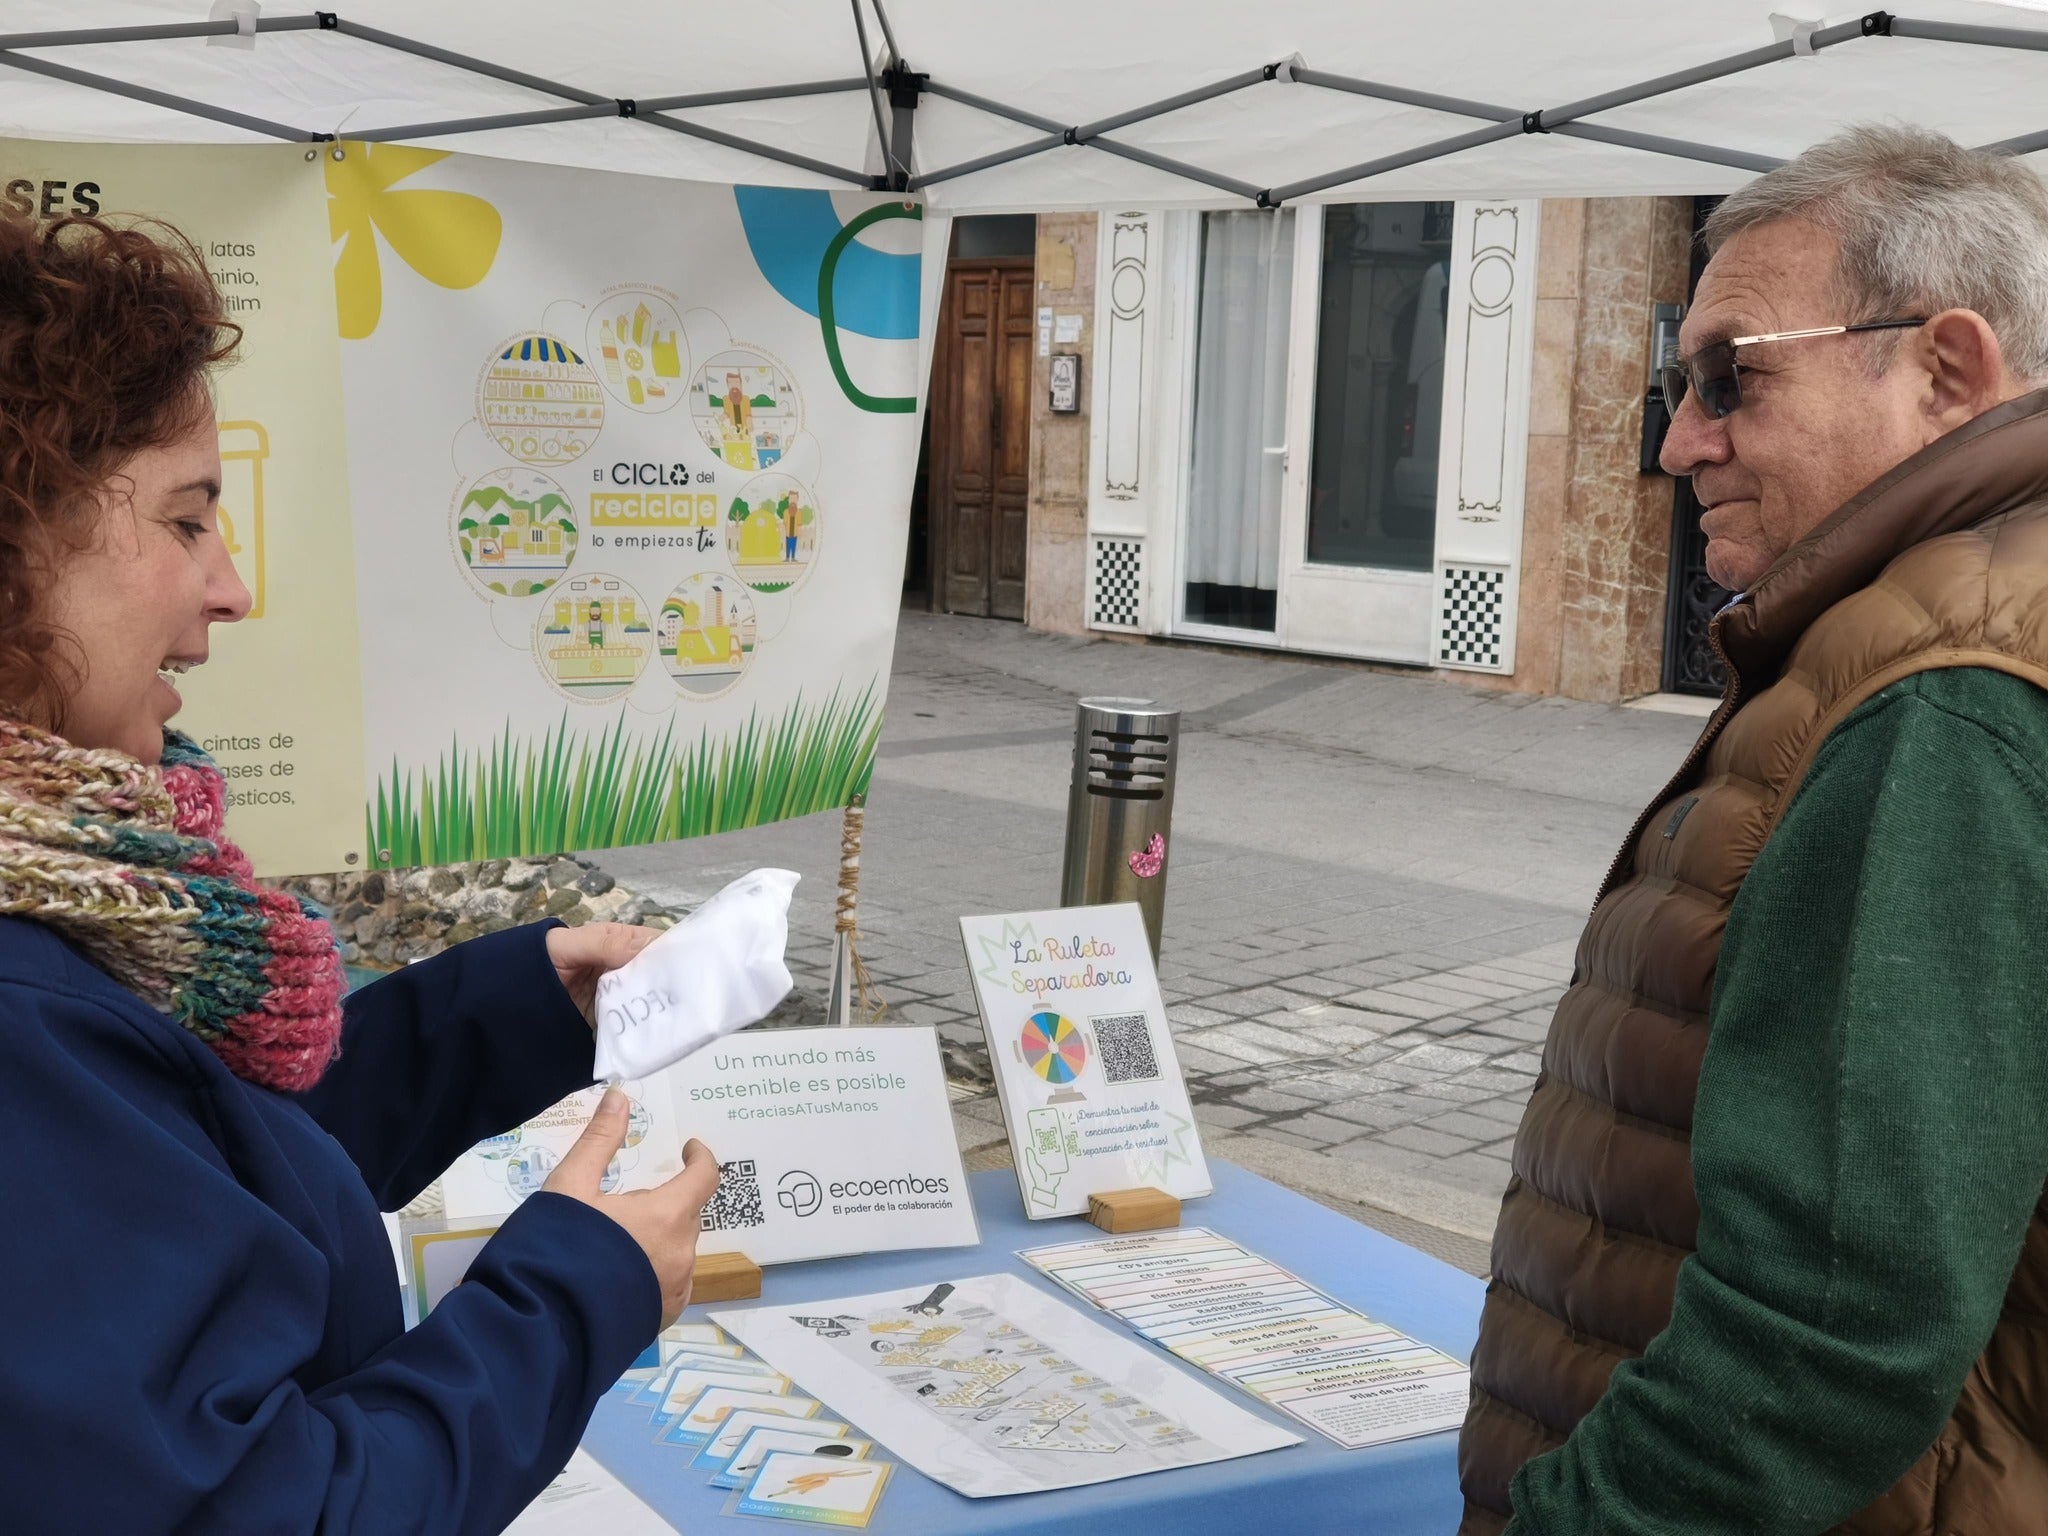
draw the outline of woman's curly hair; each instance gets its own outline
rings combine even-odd
[[[68,638],[41,612],[49,574],[66,556],[93,543],[102,491],[136,452],[173,441],[213,411],[205,374],[234,351],[242,331],[228,319],[202,254],[182,232],[157,222],[117,226],[97,217],[73,216],[44,222],[0,206],[0,709],[60,730],[67,688],[58,675],[56,648]]]

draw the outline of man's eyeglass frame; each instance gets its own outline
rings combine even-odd
[[[1914,328],[1928,323],[1922,318],[1817,327],[1733,338],[1704,346],[1687,359],[1661,365],[1658,372],[1667,414],[1674,419],[1689,388],[1698,395],[1702,409],[1712,418],[1723,420],[1743,403],[1736,350],[1759,344],[1881,330]]]

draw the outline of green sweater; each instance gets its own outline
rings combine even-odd
[[[2027,1222],[2048,1178],[2048,693],[1988,669],[1929,672],[1886,689],[1835,730],[1733,904],[1720,961],[1696,1109],[1692,1162],[1701,1213],[1698,1250],[1680,1269],[1671,1320],[1639,1360],[1627,1362],[1563,1447],[1526,1465],[1513,1480],[1514,1536],[1823,1532],[1882,1494],[1934,1441],[1995,1324]]]

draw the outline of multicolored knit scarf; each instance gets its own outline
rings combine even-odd
[[[238,1077],[270,1088],[298,1092],[315,1084],[338,1051],[345,977],[334,935],[317,911],[287,894],[256,885],[248,858],[222,836],[225,782],[218,768],[185,737],[168,731],[162,765],[155,769],[117,751],[80,749],[33,727],[0,718],[0,912],[46,923],[124,987],[206,1042]]]

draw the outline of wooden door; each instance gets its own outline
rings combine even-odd
[[[931,496],[936,605],[941,611],[1021,620],[1024,608],[1034,284],[1030,258],[951,262],[942,306],[932,395]]]

